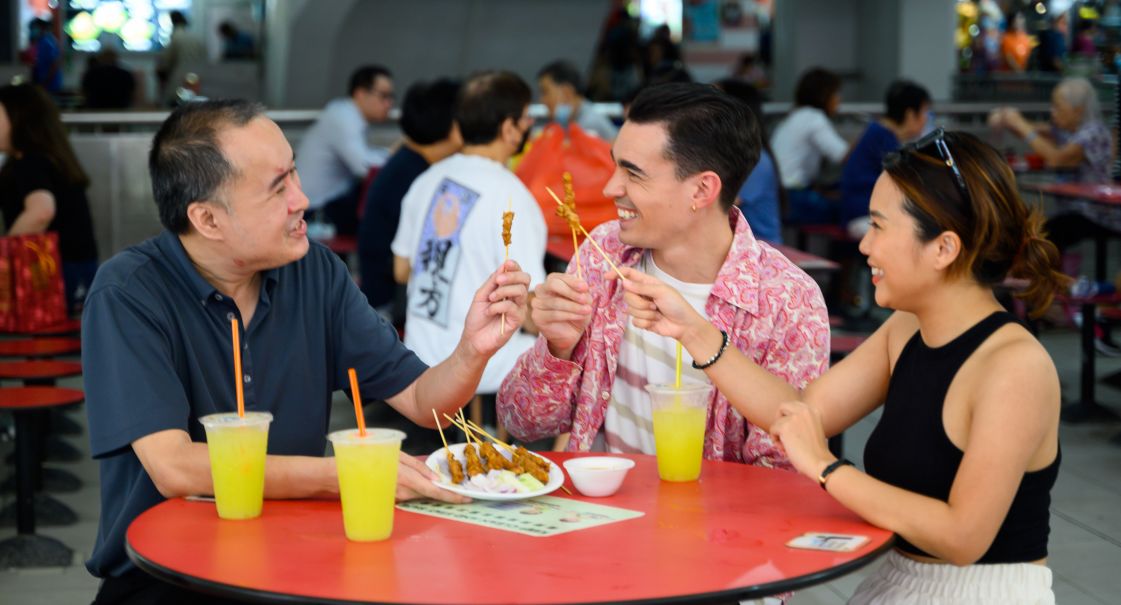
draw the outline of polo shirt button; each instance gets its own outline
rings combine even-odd
[[[252,379],[250,375],[246,374],[245,376],[244,374],[244,381],[246,384],[251,383]]]
[[[221,301],[225,298],[220,294],[215,294],[215,300],[220,301]]]
[[[228,320],[232,320],[236,318],[235,317],[234,313],[230,312],[228,312],[226,317],[227,317]]]

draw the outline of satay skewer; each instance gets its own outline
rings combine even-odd
[[[496,445],[508,451],[511,455],[510,461],[515,463],[514,456],[518,453],[518,449],[495,437],[481,427],[469,420],[463,419],[463,425],[460,421],[445,414],[446,418],[466,433],[475,432],[481,434],[489,439]],[[530,463],[534,463],[540,465],[544,465],[546,461],[522,448],[525,453],[525,460]],[[546,478],[542,483],[547,483],[547,477],[552,465],[539,467],[544,471]],[[563,483],[560,487],[567,494],[572,495],[572,493]],[[530,469],[522,467],[528,472]],[[477,434],[474,439],[478,440]]]
[[[432,411],[444,448],[447,460],[449,471],[453,484],[457,485],[461,484],[464,479],[463,469],[449,447],[441,427],[439,418],[434,408]]]
[[[531,453],[523,447],[519,446],[516,448],[496,438],[490,434],[483,428],[468,420],[467,425],[469,428],[485,436],[511,453],[511,461],[516,464],[518,458],[521,458],[526,471],[533,475],[543,483],[547,483],[551,467],[551,463],[536,455]],[[562,485],[562,490],[571,495],[570,491]],[[540,472],[534,473],[533,468],[529,468],[531,465]]]
[[[568,208],[570,212],[564,213],[558,207],[558,214],[565,215],[562,218],[568,219],[573,241],[573,259],[576,265],[576,271],[578,278],[583,279],[580,259],[578,253],[578,246],[577,225],[579,224],[578,217],[575,212],[575,196],[572,175],[567,171],[562,174],[562,179],[565,191],[564,207]]]
[[[503,219],[502,237],[504,245],[504,260],[503,267],[505,267],[505,263],[509,258],[509,249],[512,239],[512,222],[514,218],[514,213],[512,210],[512,198],[508,196],[508,207],[507,211],[503,212]],[[503,337],[505,333],[506,313],[504,312],[501,317],[500,333]]]
[[[586,240],[592,243],[612,269],[617,273],[619,277],[625,281],[625,278],[619,269],[604,250],[600,246],[590,235],[583,226],[576,222],[575,224],[583,234]],[[567,212],[574,214],[548,186],[546,190],[561,207],[566,209]]]

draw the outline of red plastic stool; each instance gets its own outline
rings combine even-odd
[[[19,380],[26,386],[54,386],[57,379],[82,375],[81,363],[70,361],[44,360],[0,362],[0,380]],[[63,448],[48,435],[80,435],[83,427],[63,414],[64,408],[60,407],[50,409],[48,430],[44,431],[42,443],[38,444],[41,462],[45,461],[47,451],[57,451]],[[81,480],[65,470],[43,467],[40,475],[41,481],[36,486],[37,491],[59,492],[66,493],[77,491],[82,485]],[[0,493],[10,493],[15,491],[15,478],[11,477],[0,485]],[[75,449],[67,444],[63,444],[70,449]]]
[[[23,567],[68,566],[73,559],[73,550],[55,539],[35,534],[36,522],[51,512],[66,511],[71,517],[71,522],[76,521],[76,515],[64,505],[43,494],[35,495],[34,488],[38,479],[39,466],[35,450],[36,436],[42,429],[43,415],[51,408],[79,403],[85,399],[81,390],[52,387],[19,387],[0,389],[0,408],[14,413],[16,425],[16,466],[17,496],[13,515],[6,509],[0,514],[0,518],[14,517],[18,535],[0,542],[0,568]],[[55,506],[60,507],[58,511],[47,511]]]

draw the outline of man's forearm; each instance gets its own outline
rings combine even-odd
[[[472,350],[468,344],[461,342],[449,358],[425,372],[416,380],[414,402],[417,412],[414,421],[425,426],[430,426],[433,408],[440,415],[458,410],[474,396],[488,359]]]
[[[333,459],[320,457],[268,455],[266,459],[265,472],[265,497],[272,499],[287,499],[331,496],[338,493],[337,476]],[[177,462],[167,461],[157,466],[159,476],[152,476],[162,495],[169,498],[196,495],[213,495],[213,486],[208,447],[206,443],[192,442],[182,454],[176,456]]]

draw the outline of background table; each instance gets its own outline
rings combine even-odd
[[[723,602],[786,591],[830,580],[860,568],[891,548],[892,533],[868,525],[839,505],[815,483],[797,474],[732,463],[705,462],[700,482],[676,484],[659,481],[652,456],[632,456],[638,462],[617,495],[587,501],[646,512],[640,518],[550,537],[534,537],[397,510],[393,537],[379,543],[355,543],[345,540],[338,501],[266,501],[261,518],[248,521],[219,521],[212,503],[169,500],[145,512],[134,521],[127,532],[128,554],[142,569],[169,582],[212,593],[284,602],[473,603],[685,603]],[[867,545],[851,554],[791,549],[785,542],[807,531],[869,535]],[[558,462],[574,454],[547,453]]]
[[[1064,182],[1049,182],[1033,185],[1036,190],[1051,196],[1061,205],[1068,205],[1073,202],[1084,200],[1103,206],[1109,206],[1118,207],[1121,212],[1121,186],[1110,184],[1103,184]],[[1106,272],[1106,240],[1102,237],[1094,237],[1095,270],[1095,280],[1104,281],[1108,279]]]

